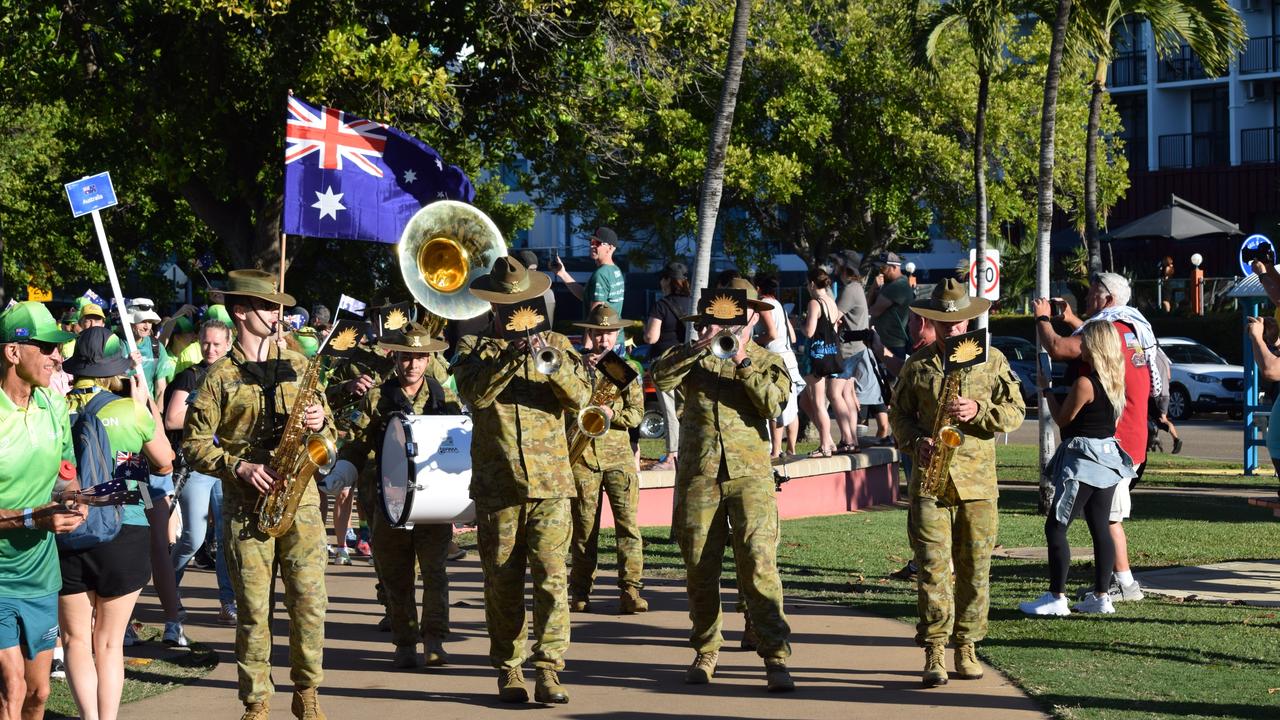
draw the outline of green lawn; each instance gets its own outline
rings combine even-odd
[[[1276,479],[1268,475],[1246,477],[1241,474],[1241,465],[1237,462],[1210,460],[1160,453],[1148,454],[1148,464],[1142,481],[1149,486],[1216,487],[1250,488],[1270,490],[1276,488]],[[1000,469],[999,478],[1002,483],[1022,482],[1029,483],[1038,483],[1038,449],[1035,445],[1021,444],[997,444],[997,461]]]
[[[990,636],[980,647],[980,655],[1038,700],[1056,718],[1123,719],[1178,717],[1279,718],[1280,710],[1280,610],[1161,600],[1153,597],[1138,603],[1118,604],[1115,616],[1027,620],[1017,609],[1017,602],[1036,597],[1047,588],[1046,562],[997,559],[993,562]],[[906,561],[905,509],[890,508],[839,516],[785,521],[779,561],[788,595],[845,604],[914,624],[915,585],[887,578]],[[1280,553],[1280,525],[1268,511],[1251,507],[1239,498],[1144,494],[1128,529],[1135,570],[1237,559],[1276,558]],[[1035,514],[1035,491],[1019,488],[1002,494],[1000,542],[1007,547],[1043,546],[1043,518]],[[666,528],[645,529],[647,574],[679,578],[684,574],[677,548],[668,541]],[[1076,562],[1068,585],[1073,588],[1092,582],[1092,563]],[[1072,545],[1090,545],[1083,522],[1071,528]],[[726,578],[733,577],[732,562],[725,564]]]
[[[188,650],[171,650],[160,643],[161,628],[148,626],[138,633],[147,643],[141,647],[126,649],[125,683],[122,693],[122,703],[129,703],[175,689],[205,675],[217,665],[217,654],[210,647],[194,642]],[[54,681],[51,685],[51,692],[45,718],[78,718],[79,714],[66,682]],[[121,717],[130,717],[127,706],[121,709]],[[175,716],[183,713],[175,709]]]

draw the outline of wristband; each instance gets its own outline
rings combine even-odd
[[[31,530],[37,529],[34,519],[32,508],[28,507],[23,509],[23,525],[26,529]]]
[[[1037,322],[1052,322],[1052,318],[1047,315],[1040,315],[1035,318]]]

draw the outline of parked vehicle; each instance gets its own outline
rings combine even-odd
[[[1023,399],[1029,409],[1035,407],[1037,402],[1036,374],[1037,370],[1036,351],[1034,343],[1021,337],[1013,336],[991,336],[991,346],[999,350],[1006,356],[1012,369],[1020,380]],[[1052,362],[1052,377],[1055,384],[1060,386],[1065,376],[1066,364],[1061,362]]]
[[[1187,419],[1195,412],[1222,411],[1238,414],[1243,410],[1244,386],[1242,366],[1230,364],[1208,347],[1186,337],[1158,338],[1160,345],[1172,364],[1172,375],[1170,387],[1169,418],[1176,421]]]

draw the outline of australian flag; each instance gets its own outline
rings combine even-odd
[[[411,216],[423,206],[441,198],[471,202],[476,194],[467,176],[457,166],[445,164],[440,155],[429,146],[392,127],[356,117],[331,107],[316,108],[290,95],[286,128],[284,212],[284,233],[316,237],[396,243]]]

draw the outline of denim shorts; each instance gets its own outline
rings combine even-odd
[[[54,592],[47,595],[31,598],[0,598],[0,650],[21,645],[21,651],[28,660],[33,660],[40,653],[54,648],[59,633],[58,616],[58,594]]]

